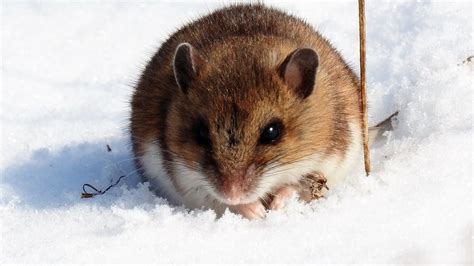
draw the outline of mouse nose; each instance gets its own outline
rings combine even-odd
[[[236,205],[239,204],[243,195],[242,191],[234,185],[230,185],[229,188],[223,191],[224,198],[228,201],[228,203],[232,205]]]
[[[253,164],[248,167],[241,167],[228,171],[227,174],[221,174],[220,191],[227,204],[235,205],[240,204],[245,197],[246,193],[251,183],[251,180],[254,174],[255,168]]]

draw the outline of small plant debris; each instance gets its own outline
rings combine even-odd
[[[99,190],[93,186],[89,184],[83,184],[83,193],[81,194],[81,198],[91,198],[97,195],[101,195],[106,193],[109,189],[119,184],[119,183],[122,179],[123,178],[127,176],[123,175],[119,177],[115,183],[113,183],[113,179],[111,182],[112,184],[108,186],[105,190]],[[95,192],[89,192],[85,189],[88,188],[89,188],[93,190]]]
[[[468,57],[464,60],[463,60],[461,64],[458,64],[458,66],[462,65],[462,64],[466,65],[473,64],[474,62],[474,55],[472,55]]]
[[[304,176],[304,181],[309,185],[309,189],[311,196],[312,199],[318,199],[323,197],[322,191],[325,187],[325,189],[330,190],[329,189],[327,185],[327,180],[322,174],[318,172],[313,172],[315,173],[311,173]]]
[[[470,63],[474,61],[474,56],[470,56],[465,60],[462,62],[465,64]]]

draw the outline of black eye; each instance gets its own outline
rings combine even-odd
[[[275,143],[280,140],[282,133],[283,129],[283,125],[282,123],[278,121],[279,122],[273,122],[269,124],[263,129],[259,140],[260,144],[271,144]]]
[[[202,122],[198,122],[194,127],[195,140],[199,145],[207,148],[211,146],[211,143],[209,135],[209,130],[208,126],[204,123]]]

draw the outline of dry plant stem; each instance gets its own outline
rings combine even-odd
[[[367,108],[366,85],[366,51],[365,20],[365,0],[359,0],[359,24],[360,46],[360,72],[361,78],[360,82],[361,87],[360,92],[362,120],[363,135],[364,147],[364,163],[367,177],[370,174],[371,168],[369,148],[368,141],[368,119]]]

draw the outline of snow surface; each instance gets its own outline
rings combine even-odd
[[[40,2],[2,1],[2,45],[0,197],[1,241],[0,262],[47,263],[237,262],[392,263],[472,263],[473,65],[461,63],[473,54],[473,4],[469,1],[418,1],[384,2],[367,0],[369,117],[372,125],[396,110],[401,110],[396,129],[372,150],[373,174],[366,178],[361,167],[325,199],[309,204],[300,203],[294,198],[283,211],[270,212],[265,220],[249,221],[230,213],[217,220],[213,212],[169,206],[164,199],[153,196],[134,174],[126,128],[132,87],[148,59],[167,36],[186,21],[223,5],[223,1],[179,2]],[[328,37],[354,67],[358,69],[357,1],[319,2],[287,1],[270,3],[304,18]],[[120,174],[129,174],[124,183],[103,196],[92,199],[79,199],[82,184],[87,182],[103,189]],[[105,151],[108,143],[113,152]]]

